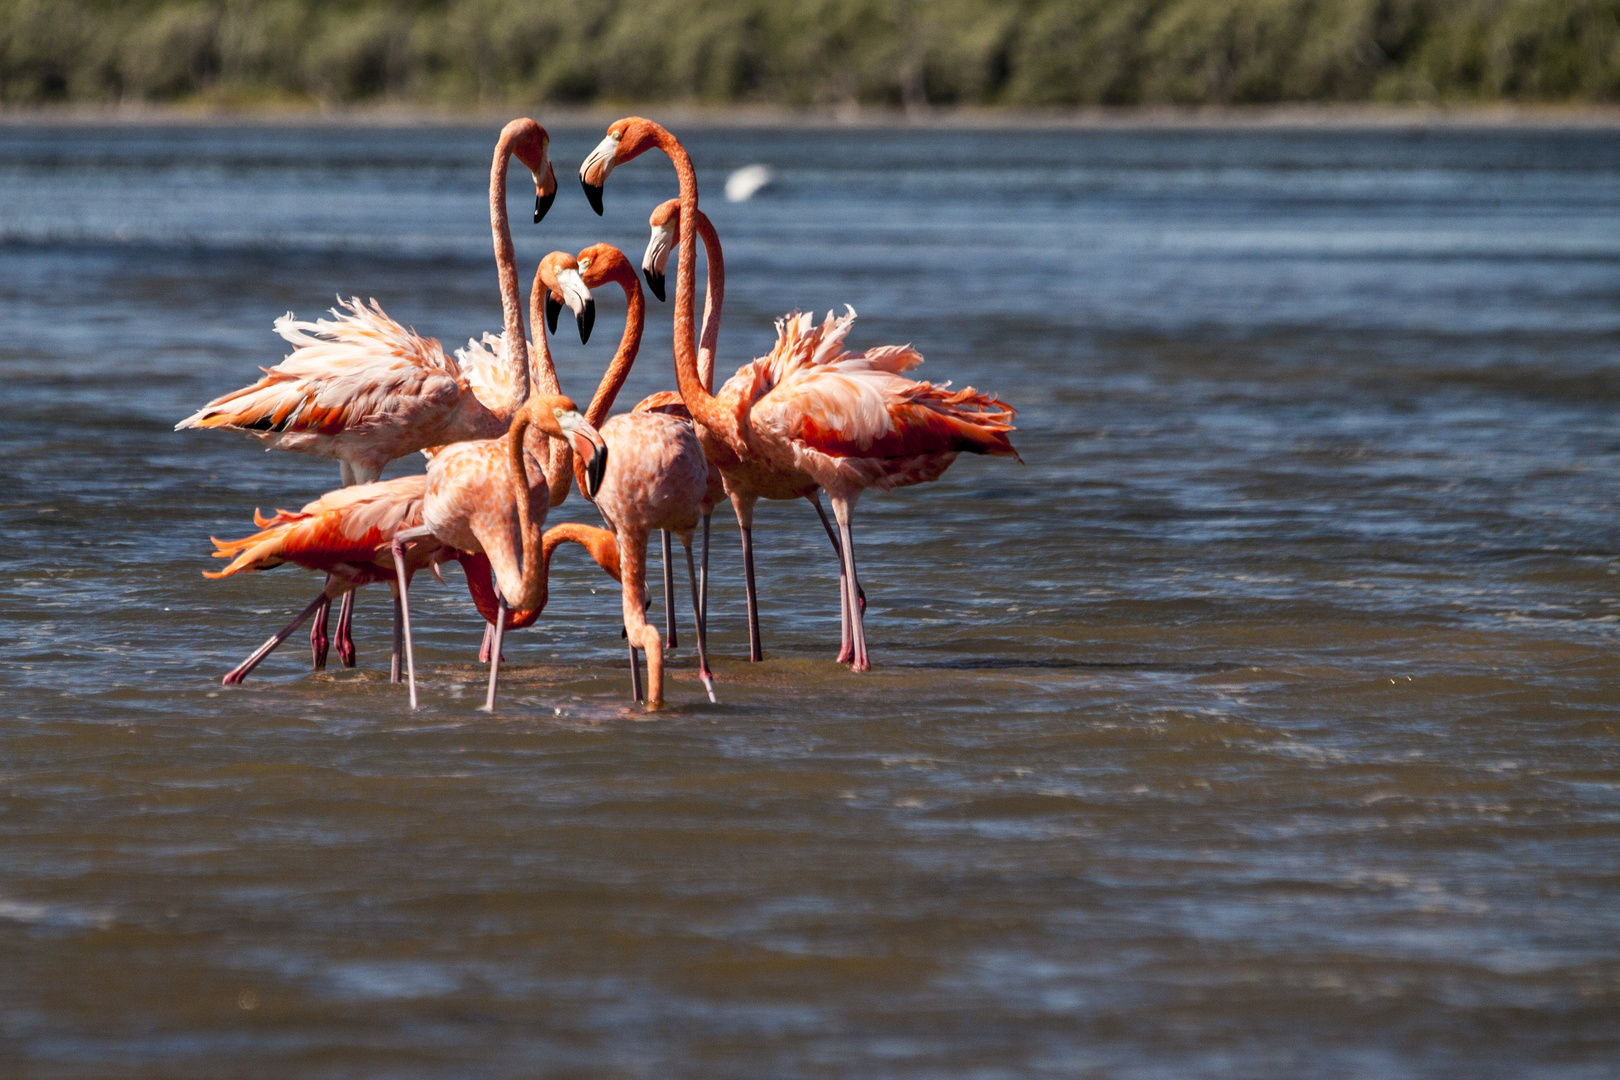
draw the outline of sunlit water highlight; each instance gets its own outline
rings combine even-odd
[[[1603,1077],[1620,1057],[1619,546],[1620,145],[1610,132],[1088,132],[696,131],[688,137],[731,268],[721,367],[761,353],[784,310],[855,306],[854,345],[912,341],[930,378],[996,391],[1019,408],[1024,464],[963,458],[939,484],[863,501],[856,526],[876,671],[856,678],[837,666],[836,565],[808,506],[766,505],[758,522],[767,663],[747,665],[735,530],[716,517],[714,636],[721,705],[704,703],[687,647],[675,654],[671,709],[650,721],[628,706],[615,585],[565,548],[543,625],[511,640],[508,688],[496,718],[479,713],[478,624],[457,578],[418,588],[423,709],[386,682],[386,594],[359,600],[360,669],[313,676],[293,643],[237,690],[217,678],[318,588],[300,571],[206,583],[208,536],[242,534],[255,507],[298,506],[336,484],[337,468],[171,424],[283,354],[270,321],[357,293],[450,346],[499,324],[484,205],[489,129],[0,128],[0,506],[7,544],[0,566],[0,1074],[35,1077],[399,1076]],[[671,169],[656,156],[614,173],[605,220],[592,216],[569,174],[600,132],[554,131],[562,193],[544,226],[517,225],[522,263],[607,238],[639,259],[651,205],[675,192]],[[588,397],[623,304],[604,292],[594,345],[558,344],[565,391]],[[666,306],[653,304],[648,344],[622,403],[671,385]],[[728,173],[760,162],[776,180],[746,203],[716,197]],[[551,520],[594,518],[577,497]]]

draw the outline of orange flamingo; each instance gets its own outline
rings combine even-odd
[[[750,638],[750,660],[762,660],[752,541],[753,509],[759,499],[805,498],[815,510],[839,561],[839,574],[844,570],[838,537],[820,502],[819,489],[795,474],[765,476],[770,482],[761,484],[762,473],[783,470],[763,470],[757,462],[746,468],[721,439],[703,439],[711,467],[711,496],[703,520],[703,545],[700,596],[706,621],[710,508],[722,497],[730,497],[738,522],[744,557],[745,598]],[[696,229],[704,245],[708,267],[702,336],[698,345],[698,371],[705,390],[712,393],[715,353],[724,294],[724,260],[718,236],[707,216],[699,209]],[[652,232],[642,263],[643,273],[661,300],[664,296],[665,268],[678,239],[680,199],[671,199],[654,209],[649,221]],[[691,419],[680,393],[664,391],[651,395],[634,407],[638,411],[660,411]],[[668,569],[668,541],[665,537],[665,596],[673,595]],[[846,631],[838,660],[849,660],[850,640]],[[865,593],[857,587],[857,601],[864,612]],[[672,623],[669,644],[674,645]]]
[[[388,548],[398,530],[421,524],[425,477],[419,474],[387,481],[344,487],[325,495],[296,512],[278,511],[273,517],[253,516],[260,532],[232,542],[214,539],[215,557],[232,559],[224,570],[203,574],[214,579],[262,571],[287,563],[328,574],[321,593],[303,611],[222,678],[225,685],[238,684],[323,604],[372,582],[387,581],[395,593],[395,637],[391,679],[398,682],[401,617],[396,568]],[[437,574],[437,563],[461,555],[440,545],[420,545],[404,568],[406,577],[427,566]]]
[[[529,370],[514,250],[506,207],[506,183],[510,158],[515,155],[531,170],[536,184],[535,223],[541,221],[555,197],[556,185],[545,128],[525,117],[506,124],[494,149],[489,186],[490,214],[504,319],[503,342],[498,366],[466,371],[446,354],[437,340],[420,336],[388,317],[373,299],[368,308],[355,297],[332,310],[333,320],[295,321],[290,313],[276,320],[275,328],[295,349],[255,384],[216,398],[175,428],[223,428],[243,432],[269,447],[338,459],[343,485],[376,481],[389,461],[427,447],[465,439],[498,436],[529,393]],[[338,655],[346,667],[356,663],[351,632],[353,590],[344,593],[337,631]],[[310,637],[315,668],[325,667],[327,604],[321,604]]]
[[[587,494],[594,494],[602,474],[606,445],[570,399],[557,395],[534,395],[516,412],[506,437],[462,442],[441,449],[430,461],[426,472],[421,525],[397,531],[391,545],[397,572],[404,579],[408,545],[443,546],[487,556],[498,593],[486,710],[494,709],[502,641],[510,608],[537,609],[542,592],[541,571],[542,531],[551,496],[541,460],[526,439],[531,430],[558,440],[582,439],[590,446]],[[417,703],[407,586],[400,591],[400,606],[412,709]]]
[[[742,366],[716,396],[702,386],[693,339],[696,217],[698,200],[695,173],[686,150],[666,129],[642,117],[614,121],[603,140],[581,164],[581,182],[594,209],[602,213],[602,187],[612,169],[653,148],[661,149],[675,166],[680,186],[679,252],[675,320],[675,363],[680,393],[699,429],[707,428],[716,448],[728,448],[738,459],[737,471],[764,486],[807,484],[780,497],[800,496],[817,486],[827,488],[840,529],[842,644],[840,658],[848,657],[855,671],[869,670],[850,525],[854,504],[867,487],[890,488],[937,479],[961,451],[1017,456],[1008,438],[1014,410],[970,388],[956,393],[899,375],[921,363],[922,357],[909,347],[884,347],[853,355],[839,351],[854,314],[813,329],[807,316],[791,316],[779,324],[777,345],[770,356]]]
[[[573,256],[555,252],[543,259],[535,291],[546,285],[547,321],[553,321],[562,302],[577,311],[587,310],[577,295],[575,281],[589,289],[616,281],[625,291],[628,312],[619,347],[603,375],[585,415],[588,423],[599,428],[607,448],[606,469],[593,500],[613,531],[621,558],[621,579],[634,696],[641,701],[638,649],[648,654],[648,708],[662,703],[662,647],[648,648],[647,637],[659,638],[646,621],[645,559],[647,539],[653,529],[675,532],[686,546],[698,636],[700,675],[713,701],[712,677],[706,661],[706,642],[690,545],[709,485],[709,470],[689,426],[674,418],[643,412],[605,419],[633,365],[644,329],[645,302],[634,269],[621,251],[608,244],[596,244]],[[583,492],[592,493],[594,486],[577,458],[573,466]],[[666,605],[673,607],[672,590],[666,590]]]

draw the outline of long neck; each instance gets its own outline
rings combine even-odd
[[[515,253],[506,206],[506,191],[512,134],[504,131],[495,148],[491,171],[489,192],[491,223],[503,313],[503,326],[506,345],[504,362],[507,372],[507,385],[515,390],[514,399],[507,404],[508,416],[526,401],[529,391],[529,363]]]
[[[545,579],[542,552],[541,522],[534,521],[530,509],[530,480],[527,469],[524,441],[534,420],[526,408],[516,418],[507,436],[512,494],[518,510],[521,544],[521,588],[518,596],[505,596],[508,606],[515,609],[539,608],[544,605]]]
[[[535,392],[544,395],[561,395],[561,389],[550,350],[544,311],[545,298],[548,291],[537,269],[530,296],[530,322],[534,329],[534,362],[532,376]],[[544,472],[550,489],[550,505],[554,507],[565,501],[569,488],[571,453],[567,440],[552,440],[545,456]]]
[[[626,322],[618,349],[604,373],[585,415],[587,420],[594,426],[600,426],[605,420],[618,392],[627,378],[638,352],[644,329],[645,301],[633,271],[628,264],[614,266],[612,278],[618,281],[625,293],[627,304]]]
[[[613,534],[605,529],[577,523],[564,523],[546,531],[543,538],[543,555],[548,569],[552,554],[559,545],[566,542],[575,542],[585,548],[600,567],[617,581],[620,577],[619,559],[617,545]]]
[[[613,266],[611,277],[619,283],[625,292],[627,304],[626,320],[619,347],[604,373],[585,415],[588,422],[597,427],[604,422],[617,394],[629,375],[640,346],[644,328],[645,302],[633,269],[627,264]],[[569,448],[564,451],[571,459],[573,475],[583,493],[589,491],[584,461]]]
[[[705,389],[712,394],[714,385],[714,367],[725,287],[725,273],[723,256],[717,234],[706,214],[698,211],[697,230],[704,244],[707,268],[706,292],[702,333],[698,347],[698,372]]]
[[[742,452],[738,418],[723,407],[704,384],[699,372],[694,339],[695,246],[698,212],[698,198],[695,173],[688,154],[675,138],[661,127],[656,129],[656,140],[675,166],[679,182],[681,215],[680,220],[677,282],[674,318],[674,356],[678,385],[683,399],[695,421],[719,434]]]

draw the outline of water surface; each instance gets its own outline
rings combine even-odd
[[[763,352],[783,311],[855,306],[854,347],[910,340],[928,357],[923,376],[994,391],[1017,406],[1024,462],[962,458],[939,483],[862,501],[856,523],[875,671],[856,677],[837,666],[836,564],[808,506],[763,504],[757,526],[767,662],[748,665],[735,529],[717,516],[713,628],[721,704],[703,700],[688,647],[675,654],[670,708],[651,721],[628,704],[615,586],[576,551],[558,556],[546,620],[515,638],[499,714],[479,714],[478,623],[455,571],[418,587],[423,708],[386,683],[387,601],[379,590],[358,601],[359,669],[309,674],[307,650],[289,644],[239,689],[217,678],[319,588],[299,570],[208,583],[208,536],[242,535],[255,507],[297,507],[336,484],[336,466],[172,423],[284,354],[270,321],[358,294],[450,346],[500,324],[484,204],[491,129],[0,127],[0,509],[7,543],[0,561],[0,1072],[21,1077],[578,1077],[1600,1077],[1620,1058],[1620,436],[1620,145],[1609,131],[692,131],[688,138],[731,268],[721,367]],[[544,225],[516,224],[521,262],[606,239],[639,258],[651,205],[675,192],[672,170],[656,154],[616,172],[598,220],[570,178],[599,131],[554,130],[560,197]],[[593,345],[557,345],[565,391],[586,398],[615,338],[623,303],[604,293]],[[643,360],[620,401],[673,385],[666,306],[655,304]],[[727,171],[757,161],[779,182],[740,206],[717,197]],[[595,520],[577,495],[551,519]]]

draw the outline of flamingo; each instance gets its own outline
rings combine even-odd
[[[841,657],[857,672],[869,670],[850,525],[856,500],[870,486],[882,490],[937,479],[962,451],[1017,457],[1008,437],[1014,410],[970,388],[955,392],[900,375],[923,361],[910,347],[886,346],[855,355],[839,352],[855,313],[813,329],[807,316],[791,315],[778,325],[778,343],[770,356],[742,366],[716,396],[702,385],[693,344],[694,242],[698,204],[695,172],[685,148],[662,126],[640,117],[626,117],[609,126],[606,136],[580,166],[581,183],[595,211],[602,213],[602,187],[613,169],[656,147],[674,164],[679,182],[679,246],[675,322],[675,364],[680,393],[699,429],[708,428],[717,449],[726,447],[762,486],[800,484],[826,488],[840,528]]]
[[[556,184],[547,131],[532,119],[520,118],[505,125],[494,149],[488,198],[505,327],[497,364],[470,374],[449,357],[436,339],[422,337],[387,316],[373,298],[368,307],[355,296],[332,310],[332,320],[296,321],[290,313],[276,320],[275,329],[294,349],[282,363],[269,368],[258,382],[217,398],[177,424],[175,428],[223,428],[243,432],[268,447],[338,459],[343,485],[375,482],[390,461],[423,448],[460,440],[498,436],[529,393],[529,366],[513,245],[506,207],[506,183],[510,158],[516,155],[535,177],[535,223],[542,220],[555,198]],[[353,590],[345,592],[337,630],[338,655],[346,667],[356,663],[351,634]],[[327,604],[319,604],[310,639],[315,669],[325,667]]]
[[[253,516],[260,532],[235,541],[214,540],[215,557],[233,560],[222,571],[203,573],[212,579],[263,571],[288,563],[328,574],[323,590],[299,615],[222,678],[225,685],[238,684],[323,604],[367,584],[387,580],[395,594],[395,637],[391,681],[399,678],[399,636],[401,628],[397,570],[388,548],[394,533],[421,522],[425,477],[418,474],[387,481],[344,487],[325,495],[296,512],[279,511],[272,517]],[[437,563],[461,555],[439,545],[420,545],[402,571],[408,577],[424,567],[432,567],[437,576]]]
[[[659,633],[646,622],[645,551],[652,529],[676,534],[686,550],[698,643],[700,677],[713,702],[712,676],[706,660],[706,637],[691,547],[695,527],[709,506],[710,473],[702,448],[689,424],[669,415],[643,411],[605,418],[634,363],[644,328],[645,301],[634,269],[622,252],[609,244],[595,244],[571,258],[548,256],[542,265],[560,289],[564,282],[580,281],[589,289],[616,281],[626,295],[626,320],[619,347],[602,377],[586,413],[586,421],[599,429],[608,452],[599,490],[592,491],[577,459],[574,468],[583,491],[590,494],[613,533],[619,554],[626,633],[629,642],[633,693],[640,684],[638,649],[646,653],[648,669],[646,704],[652,710],[663,702],[663,644]],[[561,291],[570,307],[581,302],[570,285]],[[673,608],[673,589],[666,589],[666,606]],[[670,549],[665,547],[665,563],[670,563]],[[555,291],[547,300],[555,305]]]
[[[500,438],[460,442],[441,449],[427,464],[421,525],[403,528],[393,536],[391,547],[397,572],[403,580],[408,544],[438,545],[487,556],[498,592],[488,691],[484,708],[492,712],[497,690],[501,646],[509,609],[537,609],[542,594],[541,559],[543,526],[550,500],[549,486],[538,456],[525,440],[531,430],[558,440],[583,439],[592,448],[587,467],[587,495],[594,495],[601,480],[607,449],[600,436],[566,396],[545,394],[532,396],[514,415],[508,434]],[[400,606],[412,709],[417,706],[408,588],[400,589]]]
[[[844,573],[839,540],[820,502],[819,488],[794,475],[765,477],[769,482],[760,484],[762,470],[758,462],[747,469],[721,439],[703,439],[711,467],[711,487],[720,486],[719,497],[729,497],[738,521],[744,556],[745,599],[750,636],[750,660],[762,660],[752,541],[753,508],[759,499],[803,498],[813,506],[839,560],[839,575]],[[698,372],[705,391],[712,393],[716,345],[724,295],[724,260],[718,236],[706,214],[697,211],[697,232],[703,242],[708,265],[702,335],[698,347]],[[655,208],[649,219],[651,234],[641,267],[653,293],[663,301],[667,261],[678,240],[680,199],[671,199]],[[692,419],[679,393],[664,391],[649,396],[634,408],[638,411],[660,411]],[[706,619],[710,509],[718,497],[710,499],[703,518],[702,607]],[[673,596],[668,567],[668,541],[665,537],[665,596]],[[849,642],[846,634],[838,660],[848,661]],[[857,588],[857,601],[864,612],[865,593]]]

